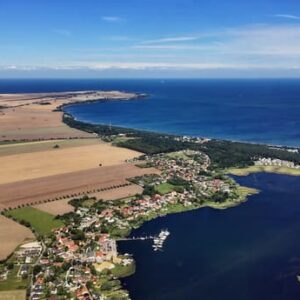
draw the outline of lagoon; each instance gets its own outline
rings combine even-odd
[[[233,177],[241,184],[260,189],[261,194],[250,196],[248,202],[236,207],[225,210],[217,210],[205,208],[183,213],[170,215],[147,222],[132,234],[136,236],[157,234],[162,228],[168,228],[171,234],[165,243],[163,252],[153,252],[150,241],[133,241],[119,242],[119,250],[123,252],[132,253],[137,263],[136,273],[132,276],[124,279],[124,283],[134,300],[177,300],[196,299],[214,300],[225,299],[254,300],[266,299],[279,300],[300,299],[300,285],[296,277],[300,272],[300,177],[274,174],[259,173],[243,177]]]

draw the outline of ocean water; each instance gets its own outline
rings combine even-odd
[[[235,177],[241,184],[257,188],[262,190],[261,194],[251,196],[247,202],[237,207],[221,211],[205,208],[179,214],[169,215],[146,223],[140,228],[133,232],[133,236],[153,235],[159,233],[160,229],[168,228],[171,234],[164,244],[163,252],[153,252],[150,241],[127,241],[118,243],[119,250],[124,253],[132,253],[137,263],[136,274],[123,280],[126,287],[130,292],[134,300],[275,300],[295,300],[300,299],[300,284],[295,277],[300,274],[300,177],[296,177],[264,173],[260,173],[241,178]]]
[[[88,80],[0,80],[0,93],[15,92],[37,92],[68,91],[94,89],[107,90],[119,90],[144,93],[150,94],[148,98],[124,102],[112,102],[83,104],[67,107],[66,111],[73,114],[77,119],[94,123],[115,125],[176,134],[198,136],[281,145],[300,146],[300,80],[275,79],[269,80],[169,80]]]

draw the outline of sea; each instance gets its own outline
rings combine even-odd
[[[123,279],[124,286],[128,289],[133,300],[292,300],[300,299],[300,282],[296,279],[300,272],[300,177],[263,173],[258,173],[242,177],[234,177],[240,184],[261,190],[260,194],[250,196],[247,202],[239,206],[225,210],[217,210],[205,208],[183,213],[169,215],[147,222],[141,227],[133,232],[134,236],[154,235],[167,228],[171,233],[165,243],[162,251],[153,252],[151,241],[125,241],[117,243],[120,252],[133,254],[136,261],[136,274]],[[232,79],[222,80],[157,79],[149,80],[136,79],[132,80],[105,80],[22,79],[18,80],[0,80],[0,93],[73,91],[82,90],[118,90],[143,93],[147,93],[148,97],[136,100],[81,104],[65,107],[66,111],[79,120],[99,124],[109,124],[146,130],[185,135],[299,147],[300,143],[300,80],[277,79],[251,80]]]
[[[71,80],[30,79],[26,80],[0,80],[0,93],[15,92],[42,92],[88,90],[118,90],[143,93],[147,93],[148,97],[136,100],[123,102],[89,103],[66,107],[66,111],[72,114],[79,120],[102,124],[108,124],[160,132],[203,137],[291,146],[300,146],[300,80],[294,79],[242,79],[211,80],[197,79],[168,79],[160,80],[156,79],[108,80],[98,79]]]

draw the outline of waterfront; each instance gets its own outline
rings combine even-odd
[[[123,280],[134,300],[159,299],[169,300],[198,299],[212,300],[221,299],[273,299],[299,299],[300,293],[300,287],[296,277],[300,272],[300,242],[298,238],[300,233],[300,204],[299,200],[300,184],[300,178],[283,175],[260,173],[241,178],[235,177],[242,184],[263,190],[260,194],[251,196],[247,202],[237,207],[222,211],[205,208],[185,213],[171,215],[145,223],[142,227],[134,231],[132,235],[151,235],[156,233],[162,228],[168,228],[171,233],[163,248],[164,252],[154,252],[151,246],[151,241],[137,241],[119,242],[119,251],[133,253],[137,264],[136,273],[130,277]]]

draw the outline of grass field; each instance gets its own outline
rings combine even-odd
[[[8,212],[6,213],[10,216],[20,221],[23,220],[29,222],[34,230],[39,234],[42,235],[46,235],[50,234],[52,229],[60,227],[64,225],[63,221],[57,220],[56,220],[54,216],[50,214],[31,207],[24,207],[26,208],[15,209]]]
[[[181,152],[170,152],[172,153],[168,153],[167,156],[168,157],[174,159],[188,159],[190,158],[183,153]]]
[[[161,184],[155,187],[155,189],[158,193],[163,195],[171,192],[174,191],[175,186],[169,183],[165,183]]]
[[[240,196],[245,197],[249,196],[250,195],[258,194],[259,192],[259,190],[252,188],[243,186],[239,186],[237,191]]]
[[[246,176],[252,173],[264,172],[271,173],[283,174],[296,176],[300,176],[300,169],[295,169],[286,167],[268,166],[249,166],[251,167],[243,168],[231,168],[227,170],[227,173],[230,174],[240,176]]]
[[[27,288],[30,280],[29,278],[23,279],[17,276],[20,266],[15,264],[13,269],[10,272],[6,281],[0,281],[0,291],[3,292],[7,292],[9,291],[16,292],[16,290],[23,290]],[[1,300],[1,296],[0,295],[0,300]],[[14,295],[14,293],[11,294]],[[12,298],[7,298],[10,299]]]
[[[13,290],[11,291],[4,291],[0,292],[0,300],[25,300],[26,298],[26,290]]]

